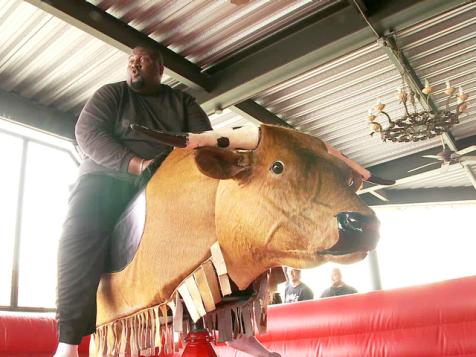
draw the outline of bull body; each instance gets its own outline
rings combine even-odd
[[[342,162],[329,154],[323,142],[317,138],[282,127],[262,126],[259,146],[253,152],[236,152],[217,148],[176,149],[167,157],[146,187],[146,222],[139,247],[132,261],[120,272],[105,274],[102,278],[98,292],[98,325],[102,325],[168,301],[180,283],[210,256],[210,248],[217,240],[222,250],[230,277],[239,289],[244,289],[269,268],[284,265],[299,268],[315,267],[327,261],[350,262],[362,259],[375,242],[357,245],[350,252],[340,251],[336,256],[329,251],[339,242],[339,229],[336,215],[340,212],[356,212],[363,216],[373,217],[375,213],[358,198],[352,185],[352,171]]]

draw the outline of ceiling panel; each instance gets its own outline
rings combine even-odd
[[[17,0],[5,0],[0,9],[0,65],[0,88],[6,91],[13,92],[42,104],[54,107],[62,111],[78,112],[93,92],[103,84],[118,81],[125,79],[125,68],[127,61],[127,55],[101,41],[25,2]]]
[[[251,123],[240,115],[227,108],[222,113],[209,116],[212,126],[215,129],[226,127],[233,127],[246,125],[250,125]]]
[[[276,1],[260,0],[246,1],[241,5],[236,5],[240,1],[210,0],[144,0],[140,1],[122,0],[117,1],[103,0],[88,0],[88,1],[183,56],[205,69],[250,46],[266,38],[277,31],[285,28],[315,13],[334,1],[328,0],[282,0]]]
[[[439,138],[413,143],[383,143],[377,134],[370,137],[367,121],[367,110],[373,108],[379,98],[386,105],[385,109],[393,119],[403,116],[403,108],[398,102],[396,89],[402,85],[400,75],[378,43],[374,43],[347,55],[313,69],[301,75],[259,93],[254,99],[281,118],[297,128],[328,142],[350,157],[366,166],[371,166],[421,151],[439,145]],[[443,92],[447,78],[456,87],[462,86],[469,95],[468,111],[460,116],[460,123],[453,128],[452,133],[458,139],[476,134],[476,112],[475,108],[476,86],[476,4],[472,3],[407,29],[397,34],[398,43],[402,48],[421,80],[428,79],[434,86],[435,92],[433,96],[435,102],[440,108],[444,107],[446,99]],[[453,168],[450,172],[427,180],[422,187],[433,187],[472,185],[462,169]],[[450,101],[450,108],[455,109],[456,99]],[[383,125],[386,121],[382,116],[379,120]],[[413,184],[408,184],[405,188],[414,188]],[[429,184],[434,178],[436,186]]]
[[[440,188],[447,187],[451,187],[472,186],[471,182],[462,166],[458,164],[454,164],[445,169],[434,170],[431,174],[424,178],[421,178],[416,181],[398,185],[387,188],[392,190],[411,189]],[[476,164],[469,167],[473,170],[476,168]],[[439,167],[436,164],[435,167]]]
[[[407,144],[383,143],[377,135],[371,137],[367,121],[367,111],[374,106],[379,98],[386,104],[385,110],[394,118],[403,114],[403,108],[397,103],[396,90],[401,84],[400,75],[376,42],[320,66],[292,79],[269,88],[257,95],[253,99],[300,130],[319,137],[338,148],[345,154],[366,166],[375,165],[439,145],[439,139]],[[103,84],[125,79],[126,54],[84,32],[21,0],[4,0],[0,9],[0,88],[63,111],[78,113],[91,94]],[[252,1],[240,6],[224,1],[198,0],[116,0],[96,0],[91,2],[206,69],[300,20],[304,19],[331,4],[334,0],[312,1]],[[435,88],[434,101],[442,108],[445,100],[443,92],[446,79],[455,86],[462,86],[470,96],[468,112],[461,116],[460,123],[453,128],[452,133],[457,139],[476,134],[476,4],[474,2],[397,33],[397,40],[420,78],[429,80]],[[237,126],[248,123],[244,118],[228,109],[219,115],[210,116],[214,127]],[[465,177],[451,171],[434,179],[445,185],[462,185]],[[166,77],[163,82],[173,85],[179,84]]]

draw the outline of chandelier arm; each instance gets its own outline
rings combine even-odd
[[[433,109],[431,104],[430,103],[430,98],[431,94],[423,94],[423,96],[425,100],[427,106],[428,107],[424,108],[425,109],[428,111],[431,111]],[[437,108],[435,105],[434,107],[435,111]],[[427,109],[425,108],[428,108],[429,109]]]
[[[452,95],[448,95],[446,100],[445,103],[445,108],[446,112],[449,112],[450,110],[449,105]]]
[[[415,93],[412,89],[410,93],[411,99],[410,98],[413,109],[414,114],[417,111],[415,97]]]
[[[389,115],[384,111],[381,111],[379,112],[383,114],[387,117],[389,124],[394,124],[394,123],[391,119]]]
[[[407,117],[408,116],[410,115],[408,109],[406,102],[403,102],[403,103]]]

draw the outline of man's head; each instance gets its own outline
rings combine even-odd
[[[301,282],[301,270],[292,268],[288,268],[287,274],[288,272],[288,278],[293,286],[296,286],[300,284]]]
[[[339,268],[334,268],[332,271],[331,275],[331,279],[333,283],[333,285],[337,286],[342,284],[342,276],[341,272]]]
[[[161,78],[164,70],[162,55],[155,49],[143,46],[138,46],[133,49],[129,57],[127,69],[127,83],[133,90],[140,93],[149,94],[157,91],[161,82]]]

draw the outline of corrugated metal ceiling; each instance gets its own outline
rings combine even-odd
[[[476,4],[473,3],[450,12],[402,32],[399,36],[399,42],[404,52],[408,57],[417,75],[422,79],[428,79],[435,88],[434,98],[441,108],[446,98],[443,92],[445,87],[445,81],[449,80],[454,87],[462,86],[470,96],[468,103],[469,107],[469,113],[462,116],[461,123],[452,130],[453,135],[458,138],[476,134],[476,112],[475,108],[476,98]],[[456,100],[451,103],[454,109]]]
[[[88,1],[164,45],[205,69],[249,46],[286,27],[316,12],[332,1],[328,0],[311,1],[307,0],[281,0],[277,1],[259,0],[250,1],[242,5],[236,5],[229,1],[201,0],[146,0],[140,1],[122,0],[118,1],[104,0],[88,0]]]
[[[246,125],[250,125],[250,122],[241,116],[237,114],[231,110],[227,108],[222,113],[209,116],[211,123],[214,129],[225,127],[233,127]]]
[[[423,178],[419,178],[418,180],[390,187],[387,189],[395,190],[410,189],[433,188],[453,187],[472,186],[462,166],[458,164],[454,164],[445,169],[440,169],[432,171],[432,173]],[[470,165],[472,170],[476,169],[476,165]],[[435,167],[439,167],[436,164]]]
[[[370,137],[367,125],[367,110],[375,105],[377,98],[381,98],[391,116],[399,116],[402,112],[396,97],[396,90],[401,84],[399,74],[378,45],[375,43],[259,93],[254,99],[299,129],[326,140],[352,158],[367,166],[374,165],[438,145],[438,140],[404,144],[382,143],[378,136]],[[0,88],[23,96],[64,111],[78,112],[85,102],[100,85],[125,79],[126,54],[21,0],[4,0],[0,9]],[[204,67],[212,65],[252,44],[324,7],[333,1],[254,1],[242,6],[235,6],[226,1],[185,0],[169,1],[97,0],[92,2]],[[407,29],[398,34],[398,41],[420,78],[428,78],[435,87],[435,101],[441,105],[444,82],[447,78],[456,86],[462,86],[470,96],[468,112],[452,132],[457,139],[476,134],[475,88],[476,74],[476,4],[472,3]],[[222,114],[210,117],[214,127],[243,125],[247,120],[227,109]],[[438,176],[442,186],[470,184],[454,172]],[[429,180],[424,187],[432,187]]]
[[[370,166],[427,149],[438,145],[440,140],[436,139],[414,143],[383,143],[377,135],[370,137],[367,121],[367,111],[375,105],[379,97],[386,106],[385,110],[393,117],[398,117],[403,114],[403,108],[398,104],[397,89],[401,84],[400,75],[379,45],[375,43],[266,90],[258,94],[254,99],[295,127],[329,142],[345,154],[366,166]],[[435,87],[435,100],[441,108],[444,101],[442,94],[445,80],[449,78],[454,86],[462,86],[469,95],[469,112],[461,116],[461,123],[454,127],[452,132],[457,139],[476,134],[475,86],[476,80],[476,4],[469,4],[456,10],[410,28],[398,34],[399,44],[403,44],[403,49],[420,78],[428,78]],[[442,177],[442,181],[446,177],[449,185],[459,180],[448,175]],[[469,179],[462,178],[466,185],[470,185]]]
[[[62,111],[78,112],[95,90],[103,84],[124,79],[127,55],[103,42],[25,2],[18,0],[3,0],[0,11],[0,88],[10,92],[14,92],[48,106],[52,106]]]

